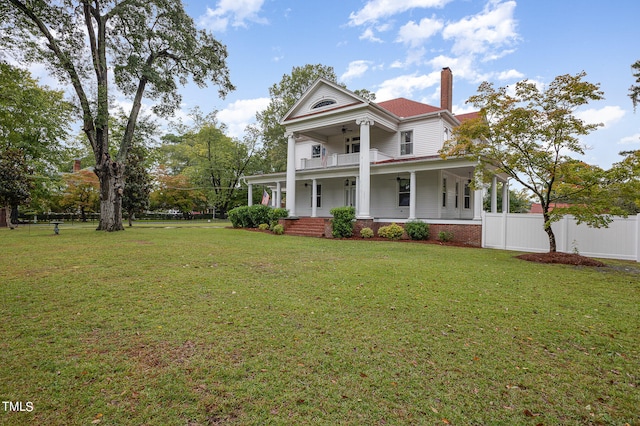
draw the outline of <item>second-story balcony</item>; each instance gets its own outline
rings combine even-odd
[[[335,153],[326,155],[320,158],[305,158],[301,159],[301,165],[300,170],[346,166],[359,165],[360,153],[356,153],[342,154]],[[382,153],[377,149],[369,149],[369,161],[372,163],[393,159],[393,157],[386,154]]]

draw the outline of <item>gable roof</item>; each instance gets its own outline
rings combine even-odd
[[[376,103],[378,106],[399,117],[404,118],[412,117],[434,112],[441,111],[441,108],[403,98],[398,98]]]
[[[312,84],[281,119],[279,123],[284,124],[285,122],[301,118],[356,106],[368,105],[367,101],[361,97],[338,84],[324,78],[320,77]],[[317,109],[313,106],[326,99],[331,99],[333,102]]]

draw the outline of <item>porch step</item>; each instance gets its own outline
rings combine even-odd
[[[325,218],[300,218],[296,220],[286,220],[287,224],[285,234],[290,235],[317,237],[325,237]]]

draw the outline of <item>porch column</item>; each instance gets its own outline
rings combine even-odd
[[[509,185],[508,180],[503,183],[502,194],[502,213],[510,213],[510,200]]]
[[[355,177],[356,187],[355,207],[356,217],[357,217],[360,215],[359,210],[359,196],[357,195],[359,191],[360,185],[359,175]]]
[[[358,199],[359,203],[358,208],[359,213],[357,217],[360,219],[366,219],[371,218],[370,213],[370,126],[375,123],[369,118],[362,118],[355,121],[360,127],[360,145],[359,168],[359,174]]]
[[[277,182],[276,183],[276,189],[275,206],[276,208],[280,208],[281,206],[281,182],[279,181]]]
[[[497,176],[494,175],[492,178],[491,189],[491,213],[497,213]]]
[[[312,201],[311,199],[312,206],[311,217],[315,218],[316,216],[317,218],[317,180],[314,178],[312,181]]]
[[[473,219],[476,220],[481,220],[483,207],[483,189],[478,189],[474,191],[474,215]]]
[[[287,163],[286,185],[287,189],[286,202],[286,208],[289,212],[289,217],[296,217],[296,213],[295,209],[296,203],[296,183],[295,144],[295,137],[294,133],[288,133],[287,136],[288,140]]]
[[[416,219],[416,172],[411,170],[410,175],[410,203],[409,216],[409,220],[413,220]]]
[[[252,206],[253,204],[253,186],[252,184],[248,184],[248,206]]]

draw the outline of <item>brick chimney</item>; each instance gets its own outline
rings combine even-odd
[[[450,68],[446,67],[441,70],[441,109],[445,109],[452,112],[452,90],[453,78],[452,73]]]
[[[81,159],[74,159],[73,169],[73,173],[79,172],[81,169]]]

